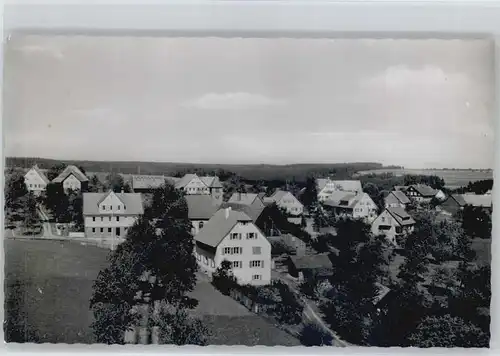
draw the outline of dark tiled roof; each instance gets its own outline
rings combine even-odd
[[[395,196],[398,201],[403,204],[407,204],[410,203],[410,199],[403,193],[405,192],[399,191],[392,191],[391,194]]]
[[[68,165],[57,177],[53,179],[53,182],[58,183],[62,183],[65,179],[71,175],[73,175],[81,182],[87,182],[88,178],[83,174],[79,168],[73,165]]]
[[[163,185],[166,181],[164,176],[146,175],[136,175],[132,176],[132,188],[135,189],[154,189],[158,188]]]
[[[438,191],[434,189],[427,185],[421,184],[417,184],[409,186],[411,187],[418,192],[421,196],[426,197],[435,197]]]
[[[400,207],[388,207],[386,209],[400,225],[404,226],[407,225],[411,225],[415,224],[415,220],[402,208]]]
[[[236,192],[234,193],[233,193],[229,200],[230,203],[236,203],[246,205],[251,205],[254,201],[255,199],[259,199],[258,194],[252,193],[240,193]]]
[[[233,210],[242,212],[246,214],[251,218],[253,222],[256,222],[266,207],[264,206],[249,205],[227,202],[223,203],[222,202],[221,208],[226,208],[231,207]]]

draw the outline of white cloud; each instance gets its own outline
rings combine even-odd
[[[204,95],[197,99],[184,103],[184,106],[207,110],[241,110],[266,107],[275,106],[280,106],[286,104],[286,100],[280,99],[270,98],[263,95],[243,92],[235,92],[233,93],[209,93]]]
[[[32,45],[23,45],[25,46],[18,47],[17,50],[27,55],[39,54],[47,56],[52,57],[59,60],[64,58],[64,56],[61,50],[52,46]]]

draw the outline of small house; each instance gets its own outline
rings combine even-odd
[[[313,278],[329,278],[333,273],[333,265],[328,254],[324,254],[297,256],[289,256],[288,261],[288,271],[291,276],[297,278],[301,281]]]

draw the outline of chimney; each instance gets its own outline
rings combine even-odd
[[[225,210],[225,218],[227,219],[229,218],[230,210],[231,212],[231,207],[227,207]]]
[[[122,186],[121,191],[122,195],[124,192],[124,188]]]
[[[242,194],[240,190],[238,193],[238,199],[240,202],[242,198]]]

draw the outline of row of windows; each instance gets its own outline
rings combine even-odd
[[[223,253],[224,255],[228,254],[230,255],[237,254],[242,254],[243,252],[243,248],[241,247],[226,247],[223,249]],[[252,254],[256,255],[260,255],[262,253],[261,248],[260,246],[256,246],[252,247]]]
[[[108,233],[111,233],[112,232],[112,228],[107,228]],[[92,228],[92,232],[95,233],[97,229],[98,228]],[[104,233],[104,228],[100,228],[100,233]],[[128,229],[127,227],[124,227],[124,232],[126,233]]]
[[[118,222],[120,221],[120,217],[118,216],[116,216],[116,221]],[[95,223],[96,220],[96,217],[92,217],[92,219]],[[103,222],[104,220],[104,218],[103,217],[99,218],[102,219],[99,221]],[[112,219],[112,217],[108,217],[109,220],[107,221],[111,221]]]
[[[263,268],[264,266],[264,261],[256,260],[252,261],[249,261],[249,267],[252,268]],[[231,264],[232,268],[243,268],[243,261],[231,261]]]
[[[231,233],[230,236],[230,240],[241,240],[242,238],[242,234],[240,233]],[[257,234],[252,232],[250,233],[246,233],[246,239],[257,239]]]
[[[106,205],[101,205],[102,209],[102,210],[106,210]],[[113,206],[111,204],[109,207],[109,210],[113,210]],[[117,208],[117,210],[121,210],[121,205],[118,205]],[[124,210],[126,210],[126,206],[124,205],[123,204]]]
[[[42,188],[45,186],[41,184],[29,184],[29,187],[32,188]]]

